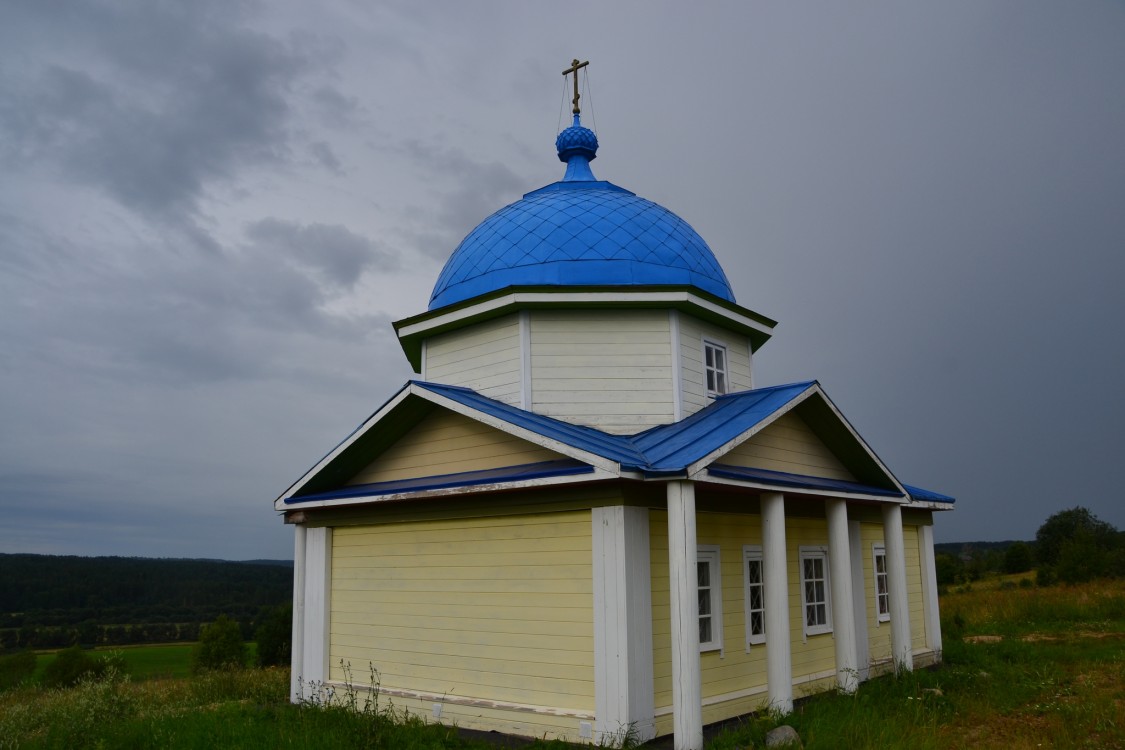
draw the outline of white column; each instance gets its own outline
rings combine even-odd
[[[791,713],[793,708],[792,663],[790,635],[789,602],[784,497],[782,493],[762,493],[761,498],[765,608],[765,630],[767,650],[767,670],[769,709],[784,714]]]
[[[854,692],[858,686],[858,667],[855,632],[855,618],[853,608],[851,565],[848,522],[846,500],[829,498],[826,502],[829,542],[829,565],[831,581],[831,599],[837,678],[837,684],[842,691],[849,693]]]
[[[703,743],[698,601],[696,523],[694,485],[689,481],[670,481],[667,485],[670,593],[674,749],[679,750],[701,750]]]
[[[633,738],[642,742],[655,738],[649,520],[648,508],[611,506],[591,509],[592,523],[594,613],[595,743],[617,747],[631,733]]]
[[[291,648],[291,674],[290,701],[297,704],[304,697],[302,691],[303,647],[304,639],[305,579],[305,561],[306,529],[304,524],[296,524],[294,528],[294,571],[293,616]]]
[[[330,606],[332,533],[330,528],[319,527],[306,530],[305,552],[304,634],[302,652],[302,674],[304,694],[306,698],[314,696],[322,687],[329,674],[328,662],[330,626],[329,618]]]
[[[933,528],[929,525],[921,525],[919,529],[920,558],[922,567],[922,580],[927,646],[940,656],[942,649],[942,643],[938,597],[938,587],[936,579],[936,565],[933,541]]]
[[[856,655],[860,680],[867,680],[870,675],[870,651],[868,638],[866,593],[867,589],[864,577],[864,564],[861,528],[859,521],[849,521],[850,553],[852,572],[852,588],[856,651]]]
[[[905,558],[901,506],[896,503],[885,503],[882,508],[884,542],[888,572],[890,619],[891,623],[892,658],[896,669],[912,670],[913,666],[909,606],[906,579]]]

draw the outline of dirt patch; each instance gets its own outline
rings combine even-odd
[[[1100,631],[1079,631],[1074,633],[1069,633],[1065,635],[1056,635],[1037,633],[1028,634],[1021,637],[1022,641],[1031,643],[1040,642],[1052,642],[1082,638],[1094,639],[1117,638],[1125,637],[1123,633]]]
[[[967,636],[963,638],[964,642],[969,643],[994,643],[1003,641],[1003,636],[995,635],[975,635],[973,636]]]

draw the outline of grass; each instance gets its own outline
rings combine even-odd
[[[783,721],[798,730],[806,748],[908,748],[918,750],[953,748],[1125,748],[1125,582],[1104,582],[1075,587],[1001,588],[999,579],[945,595],[942,600],[945,652],[942,666],[864,682],[855,695],[821,694],[800,701],[789,717],[748,717],[711,740],[713,750],[763,746],[766,732]],[[360,697],[354,711],[337,706],[295,706],[288,703],[288,670],[249,670],[192,677],[168,677],[186,665],[186,652],[160,651],[184,646],[125,648],[127,664],[140,666],[137,678],[113,678],[67,690],[45,690],[34,685],[0,693],[0,748],[323,748],[408,748],[483,750],[492,746],[464,738],[451,729],[403,714],[387,701],[365,706]],[[563,743],[536,741],[530,748],[564,748]],[[985,642],[965,641],[981,634],[1000,638]]]
[[[190,658],[194,643],[172,643],[151,645],[125,646],[107,649],[97,649],[91,652],[95,655],[113,652],[120,653],[125,663],[127,674],[135,680],[142,680],[162,678],[187,678],[190,674]],[[38,656],[35,678],[39,678],[48,664],[54,660],[56,652],[40,652]],[[255,661],[255,644],[249,643],[250,663]]]

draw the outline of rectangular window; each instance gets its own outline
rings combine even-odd
[[[707,393],[710,396],[721,395],[728,392],[728,379],[727,350],[726,346],[713,341],[703,340],[704,360],[704,369]]]
[[[754,644],[765,643],[764,609],[764,577],[762,548],[757,546],[744,546],[743,551],[744,566],[743,567],[744,577],[746,620],[746,633],[747,645]]]
[[[873,548],[873,564],[875,588],[875,597],[877,622],[888,622],[890,618],[889,605],[889,587],[886,563],[885,545],[875,544]]]
[[[719,546],[699,545],[697,549],[697,581],[699,616],[699,638],[701,651],[722,649],[722,613]]]
[[[823,547],[801,547],[800,552],[800,560],[802,591],[802,604],[804,615],[804,631],[806,636],[832,632],[830,604],[828,584],[828,567],[827,550]]]

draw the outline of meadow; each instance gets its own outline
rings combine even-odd
[[[1015,580],[997,578],[947,592],[941,597],[945,662],[938,668],[887,676],[864,683],[855,695],[825,694],[804,698],[784,721],[797,729],[807,749],[828,748],[1125,748],[1125,581],[1102,581],[1076,586],[1020,587]],[[129,673],[63,690],[47,690],[30,684],[0,693],[0,748],[306,748],[452,748],[482,750],[493,746],[400,712],[386,699],[370,702],[362,695],[351,695],[352,706],[294,706],[287,703],[288,670],[254,669],[187,676],[188,647],[178,645],[120,650]],[[780,722],[776,717],[760,716],[729,723],[709,737],[709,747],[719,750],[764,746],[764,734]],[[533,741],[531,748],[562,748],[562,743]]]

